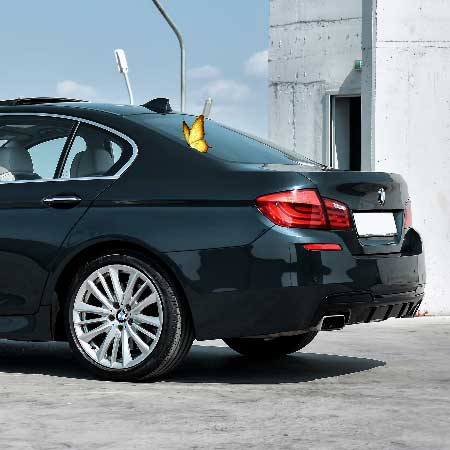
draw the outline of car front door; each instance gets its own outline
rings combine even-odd
[[[12,114],[0,116],[0,315],[30,315],[38,311],[46,281],[62,244],[71,229],[83,215],[93,200],[115,180],[114,176],[108,176],[118,164],[111,150],[111,142],[105,139],[106,131],[74,120],[53,117]]]

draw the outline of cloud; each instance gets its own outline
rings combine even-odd
[[[209,82],[201,89],[201,94],[206,97],[211,97],[215,100],[221,100],[224,102],[237,102],[241,101],[245,99],[249,96],[250,92],[250,88],[246,85],[242,83],[237,82],[233,80],[223,79],[220,79]]]
[[[219,68],[212,66],[208,65],[204,65],[204,66],[199,67],[189,70],[189,76],[194,79],[211,79],[219,77],[221,75],[221,71]]]
[[[226,104],[222,102],[213,102],[210,118],[215,121],[223,124],[235,129],[244,131],[251,134],[265,138],[267,138],[267,131],[266,118],[264,113],[261,113],[261,109],[256,105],[244,103],[230,103]],[[202,113],[204,104],[200,102],[190,104],[189,112],[196,116]]]
[[[249,75],[259,77],[266,77],[268,72],[268,50],[264,50],[259,52],[255,53],[244,63],[245,71]]]
[[[59,96],[73,98],[79,98],[85,100],[91,99],[96,96],[96,90],[92,87],[88,85],[83,85],[71,80],[63,80],[65,81],[58,82],[57,85],[56,91]]]

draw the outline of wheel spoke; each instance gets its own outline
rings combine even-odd
[[[109,319],[105,318],[107,317],[101,317],[103,318],[98,318],[86,320],[81,320],[77,322],[74,323],[74,325],[82,326],[92,324],[98,323],[102,323]]]
[[[94,306],[86,303],[80,302],[81,303],[76,303],[74,306],[74,310],[78,312],[90,313],[104,316],[110,314],[110,311],[106,309]]]
[[[109,331],[104,340],[97,353],[97,357],[100,362],[104,359],[110,346],[116,335],[117,331],[115,327],[111,327],[110,331]]]
[[[161,324],[160,317],[148,316],[142,314],[138,314],[134,316],[133,317],[134,320],[140,323],[151,325],[157,328],[160,328]]]
[[[103,333],[104,333],[110,329],[112,325],[109,322],[96,328],[88,332],[84,333],[79,336],[79,339],[83,341],[88,343],[93,339]]]
[[[136,305],[136,306],[131,309],[131,314],[137,314],[139,313],[148,306],[149,306],[156,303],[159,295],[154,292]]]
[[[121,341],[121,334],[116,334],[114,340],[111,357],[111,366],[117,362],[117,357],[118,351]]]
[[[104,276],[103,275],[103,274],[98,271],[96,273],[104,289],[111,304],[113,304],[115,300],[114,301],[114,297],[112,294]]]
[[[124,327],[122,331],[122,357],[123,367],[125,368],[129,365],[132,360],[131,354],[130,351],[129,343],[128,339],[129,339],[128,333],[126,327]]]
[[[157,339],[156,338],[156,335],[147,330],[136,323],[135,322],[132,326],[134,329],[149,337],[153,340]]]
[[[109,272],[111,279],[112,283],[114,292],[117,302],[121,303],[123,295],[122,287],[121,287],[119,279],[118,271],[115,267],[111,267],[109,268]]]
[[[133,296],[129,302],[129,305],[132,305],[137,302],[140,296],[145,289],[148,285],[147,282],[146,282],[141,285],[138,290]]]
[[[145,353],[149,351],[149,346],[136,334],[132,328],[127,325],[126,327],[129,335],[131,338],[137,345],[142,353]]]
[[[139,276],[137,272],[135,272],[130,275],[125,291],[123,295],[123,305],[125,306],[130,303],[132,296],[133,290],[137,281],[139,278]]]
[[[112,304],[105,295],[103,295],[99,289],[97,287],[94,282],[89,280],[87,283],[88,290],[95,296],[95,298],[99,300],[106,308],[110,309],[112,308]]]

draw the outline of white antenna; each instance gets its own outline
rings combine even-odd
[[[123,74],[126,84],[128,92],[130,104],[134,106],[134,98],[130,82],[128,75],[128,69],[129,71],[126,55],[124,49],[115,49],[115,56],[119,72]]]
[[[210,115],[212,107],[213,102],[212,98],[208,98],[205,102],[204,108],[203,111],[203,116],[206,118],[208,118]]]

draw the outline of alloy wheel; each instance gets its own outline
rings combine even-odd
[[[72,314],[74,333],[79,344],[86,354],[97,364],[112,369],[126,369],[136,366],[147,358],[153,351],[161,335],[163,324],[163,309],[160,295],[155,285],[149,277],[141,271],[131,266],[116,264],[112,264],[100,268],[88,276],[79,289],[74,302]]]

